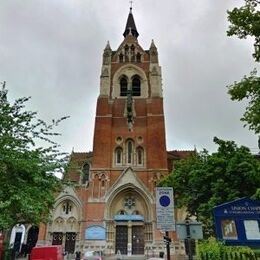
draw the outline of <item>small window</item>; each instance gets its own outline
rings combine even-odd
[[[89,173],[90,167],[88,163],[87,163],[85,164],[84,165],[82,171],[82,184],[86,184],[89,180]]]
[[[127,143],[127,164],[132,164],[133,160],[133,143],[130,139]]]
[[[137,53],[136,57],[136,61],[139,62],[141,62],[141,54],[139,53]]]
[[[132,90],[133,96],[140,96],[141,94],[141,85],[139,77],[135,76],[132,81]]]
[[[120,96],[127,96],[127,80],[124,76],[120,81]]]
[[[121,165],[122,163],[122,148],[118,148],[120,147],[116,148],[115,155],[115,159],[116,165]]]
[[[119,213],[119,215],[126,215],[126,212],[124,210],[120,210]]]
[[[72,210],[72,203],[69,201],[65,201],[63,205],[63,211],[65,214],[69,214]]]
[[[124,54],[120,53],[119,58],[119,62],[122,63],[123,61],[123,55]]]
[[[137,150],[137,164],[139,165],[143,165],[144,161],[144,155],[143,148],[142,147],[138,147]]]

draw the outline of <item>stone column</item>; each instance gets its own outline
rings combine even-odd
[[[128,221],[128,236],[127,251],[127,255],[130,256],[132,255],[132,222],[130,221]]]

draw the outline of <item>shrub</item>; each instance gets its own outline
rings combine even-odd
[[[210,238],[210,239],[199,242],[198,246],[197,247],[197,255],[199,260],[222,260],[229,259],[227,260],[238,259],[256,259],[255,253],[254,252],[251,248],[244,246],[226,246],[224,243],[213,238]]]

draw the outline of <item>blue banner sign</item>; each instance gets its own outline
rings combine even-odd
[[[106,232],[104,227],[96,225],[92,225],[94,226],[91,226],[87,228],[86,227],[85,234],[85,239],[88,240],[105,240],[106,238]]]
[[[226,241],[226,244],[235,245],[260,246],[260,201],[254,200],[247,198],[242,198],[226,203],[222,204],[214,208],[213,211],[215,222],[216,230],[216,234],[219,239]]]
[[[134,215],[114,215],[114,220],[119,221],[144,221],[144,217],[141,215],[136,215],[132,214]]]

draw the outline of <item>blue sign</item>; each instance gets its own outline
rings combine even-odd
[[[160,197],[159,201],[160,205],[164,207],[168,207],[170,204],[170,198],[168,196],[164,195]]]
[[[247,198],[242,198],[226,203],[222,204],[214,208],[213,211],[215,222],[216,230],[216,234],[218,239],[225,240],[228,245],[235,245],[260,246],[260,201],[254,200]]]
[[[134,215],[114,215],[114,220],[119,221],[144,221],[144,217],[141,215],[136,215],[132,214]]]
[[[163,231],[174,231],[175,229],[174,209],[173,192],[173,188],[171,187],[156,187],[156,213],[157,221],[156,226],[157,224],[157,229],[159,229]]]
[[[85,234],[85,239],[88,240],[105,240],[106,238],[106,231],[104,227],[96,225],[92,225],[94,226],[91,226],[87,228],[86,227]]]

